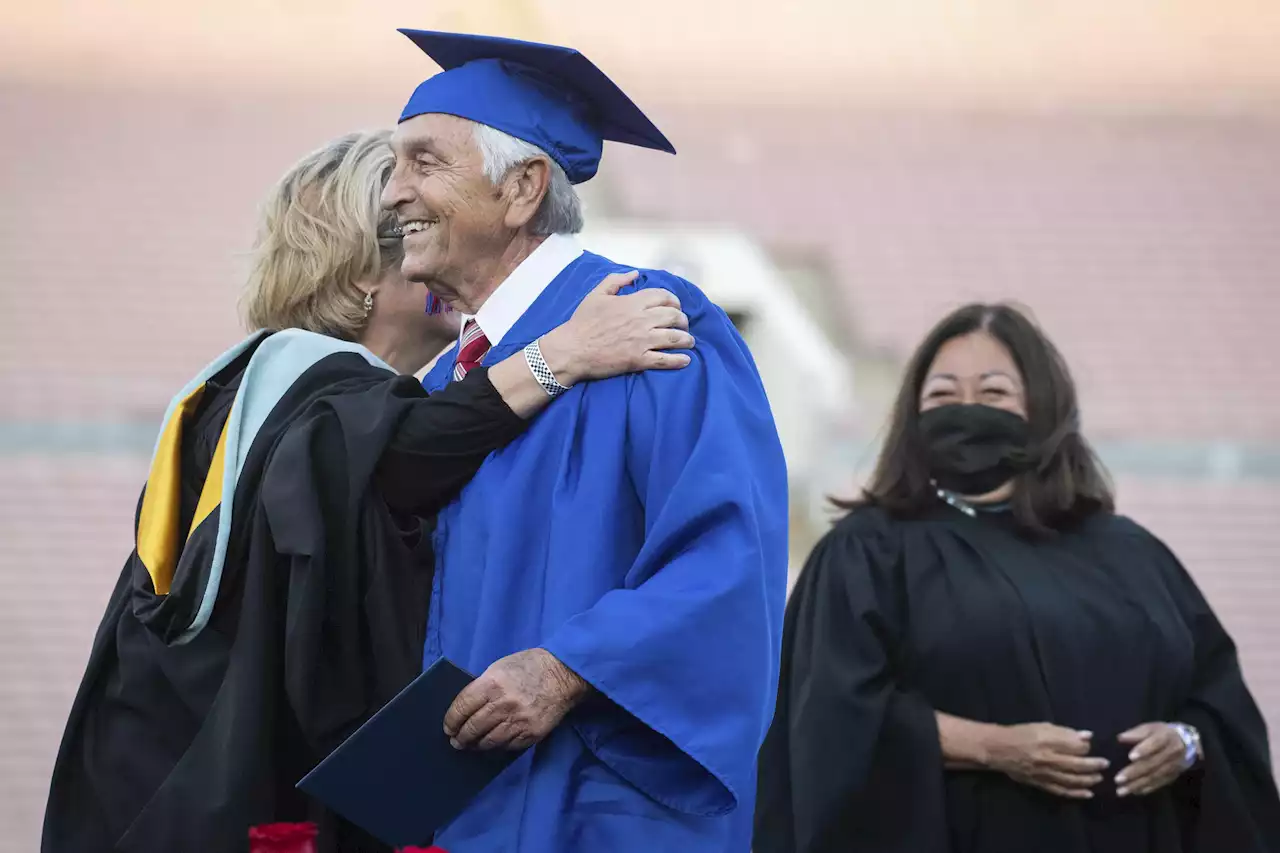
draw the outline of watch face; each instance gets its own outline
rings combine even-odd
[[[1178,735],[1184,745],[1184,766],[1189,768],[1199,759],[1200,753],[1198,733],[1195,728],[1183,723],[1173,723],[1169,725]]]
[[[1184,724],[1179,724],[1176,729],[1186,745],[1186,762],[1188,766],[1195,763],[1202,756],[1200,735],[1198,731],[1195,727]]]

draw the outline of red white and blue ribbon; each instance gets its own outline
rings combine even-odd
[[[434,316],[450,312],[452,309],[435,294],[428,291],[426,306],[426,314]]]

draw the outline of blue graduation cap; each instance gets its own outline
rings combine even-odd
[[[619,87],[581,53],[571,48],[497,37],[406,29],[399,29],[444,70],[418,86],[399,117],[401,122],[426,113],[445,113],[485,124],[539,147],[564,169],[571,183],[581,183],[596,175],[605,139],[675,154],[675,148]]]

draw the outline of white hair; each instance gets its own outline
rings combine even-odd
[[[547,191],[530,224],[531,232],[539,237],[555,234],[577,234],[584,226],[581,200],[563,169],[540,148],[487,125],[476,123],[474,129],[474,139],[482,154],[484,174],[496,187],[513,168],[537,157],[546,157],[550,165],[551,177]]]

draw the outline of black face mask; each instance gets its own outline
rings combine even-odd
[[[1029,432],[1027,421],[1012,412],[980,404],[950,404],[922,412],[919,419],[919,430],[927,456],[931,475],[940,488],[962,495],[983,495],[998,488],[1017,474],[1033,466],[1028,450]]]

